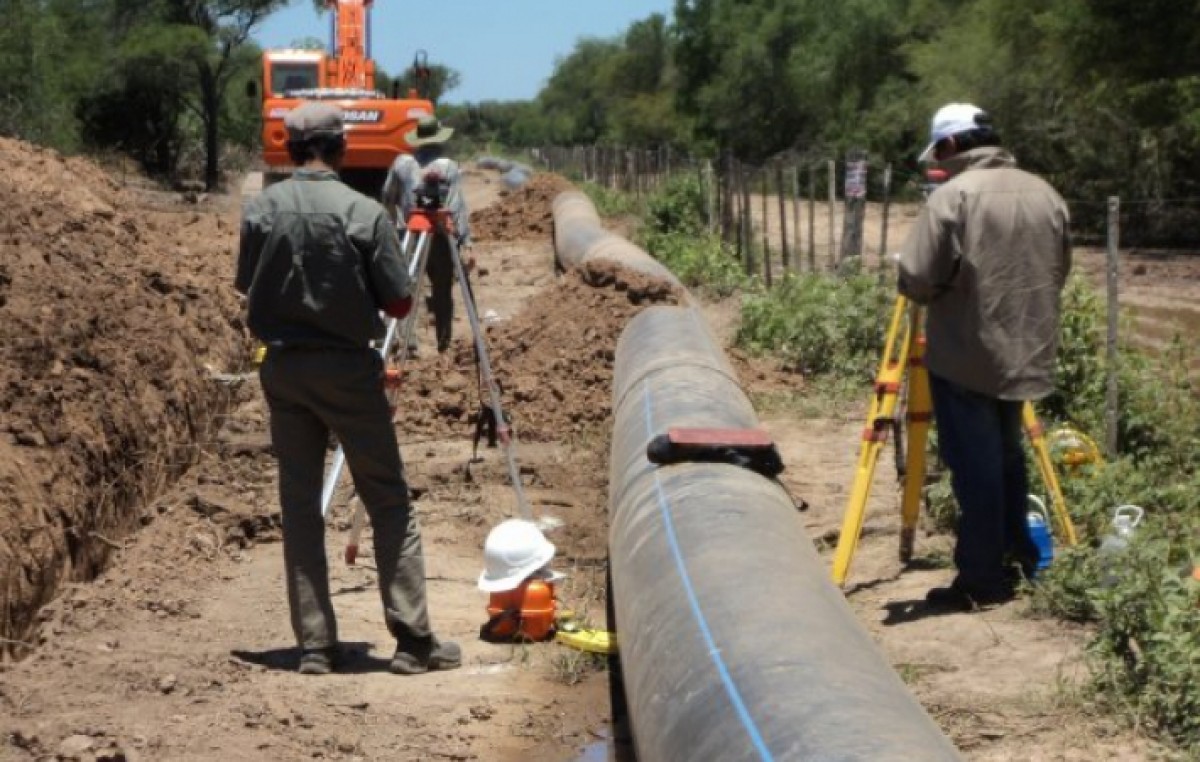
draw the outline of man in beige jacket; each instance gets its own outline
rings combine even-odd
[[[901,253],[899,291],[927,308],[927,360],[941,456],[950,470],[960,512],[955,560],[958,573],[951,586],[928,591],[929,605],[967,610],[1008,600],[1013,595],[1015,563],[1026,576],[1032,576],[1038,556],[1026,524],[1027,485],[1021,416],[1024,401],[1041,399],[1052,393],[1060,320],[1060,294],[1070,268],[1069,214],[1065,202],[1047,182],[1017,167],[985,112],[971,104],[949,104],[934,114],[931,141],[920,159],[936,161],[950,179],[931,193]]]

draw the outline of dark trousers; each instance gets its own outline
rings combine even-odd
[[[430,246],[429,259],[426,270],[430,281],[431,292],[429,307],[434,317],[437,352],[443,352],[449,347],[452,337],[452,326],[454,310],[453,295],[455,284],[455,273],[449,240],[443,235],[438,234],[433,237]]]
[[[330,594],[320,501],[329,432],[333,432],[343,447],[355,487],[368,512],[374,535],[374,548],[386,623],[392,635],[403,645],[427,640],[431,637],[427,606],[425,573],[421,538],[417,521],[411,510],[399,449],[383,385],[383,361],[373,349],[354,350],[270,349],[260,371],[261,384],[270,409],[270,428],[279,471],[279,491],[283,523],[285,572],[292,626],[299,646],[305,649],[328,647],[337,644],[337,627]]]
[[[1028,482],[1023,445],[1022,412],[1023,402],[991,398],[930,374],[930,381],[940,455],[951,471],[953,491],[959,506],[958,537],[954,557],[958,572],[957,584],[970,591],[989,592],[1004,590],[1009,584],[1005,563],[1011,559],[1031,569],[1036,562],[1037,550],[1030,536],[1026,519]]]

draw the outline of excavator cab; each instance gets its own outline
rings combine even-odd
[[[287,137],[283,122],[285,116],[303,100],[323,100],[332,102],[343,110],[347,134],[347,148],[341,174],[343,181],[367,195],[378,198],[389,168],[398,155],[413,152],[404,136],[414,130],[419,117],[434,114],[434,104],[423,96],[410,92],[404,97],[390,97],[376,88],[375,67],[369,52],[369,13],[373,0],[328,0],[328,6],[334,14],[334,55],[318,50],[268,50],[263,53],[262,86],[263,158],[268,168],[265,178],[267,184],[287,176],[293,168],[286,147]]]

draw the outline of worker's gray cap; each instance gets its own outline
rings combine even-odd
[[[336,106],[325,103],[309,101],[292,110],[285,116],[284,123],[291,141],[304,141],[321,136],[338,136],[344,134],[344,123],[342,110]]]

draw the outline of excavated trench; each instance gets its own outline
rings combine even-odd
[[[6,167],[0,186],[0,466],[0,652],[21,657],[36,612],[65,583],[94,578],[127,534],[145,520],[140,508],[196,461],[197,443],[206,439],[229,402],[228,390],[210,380],[210,369],[235,367],[247,351],[233,290],[211,287],[227,277],[233,232],[223,208],[187,204],[181,197],[122,186],[94,164],[16,141],[0,139],[0,160]]]

